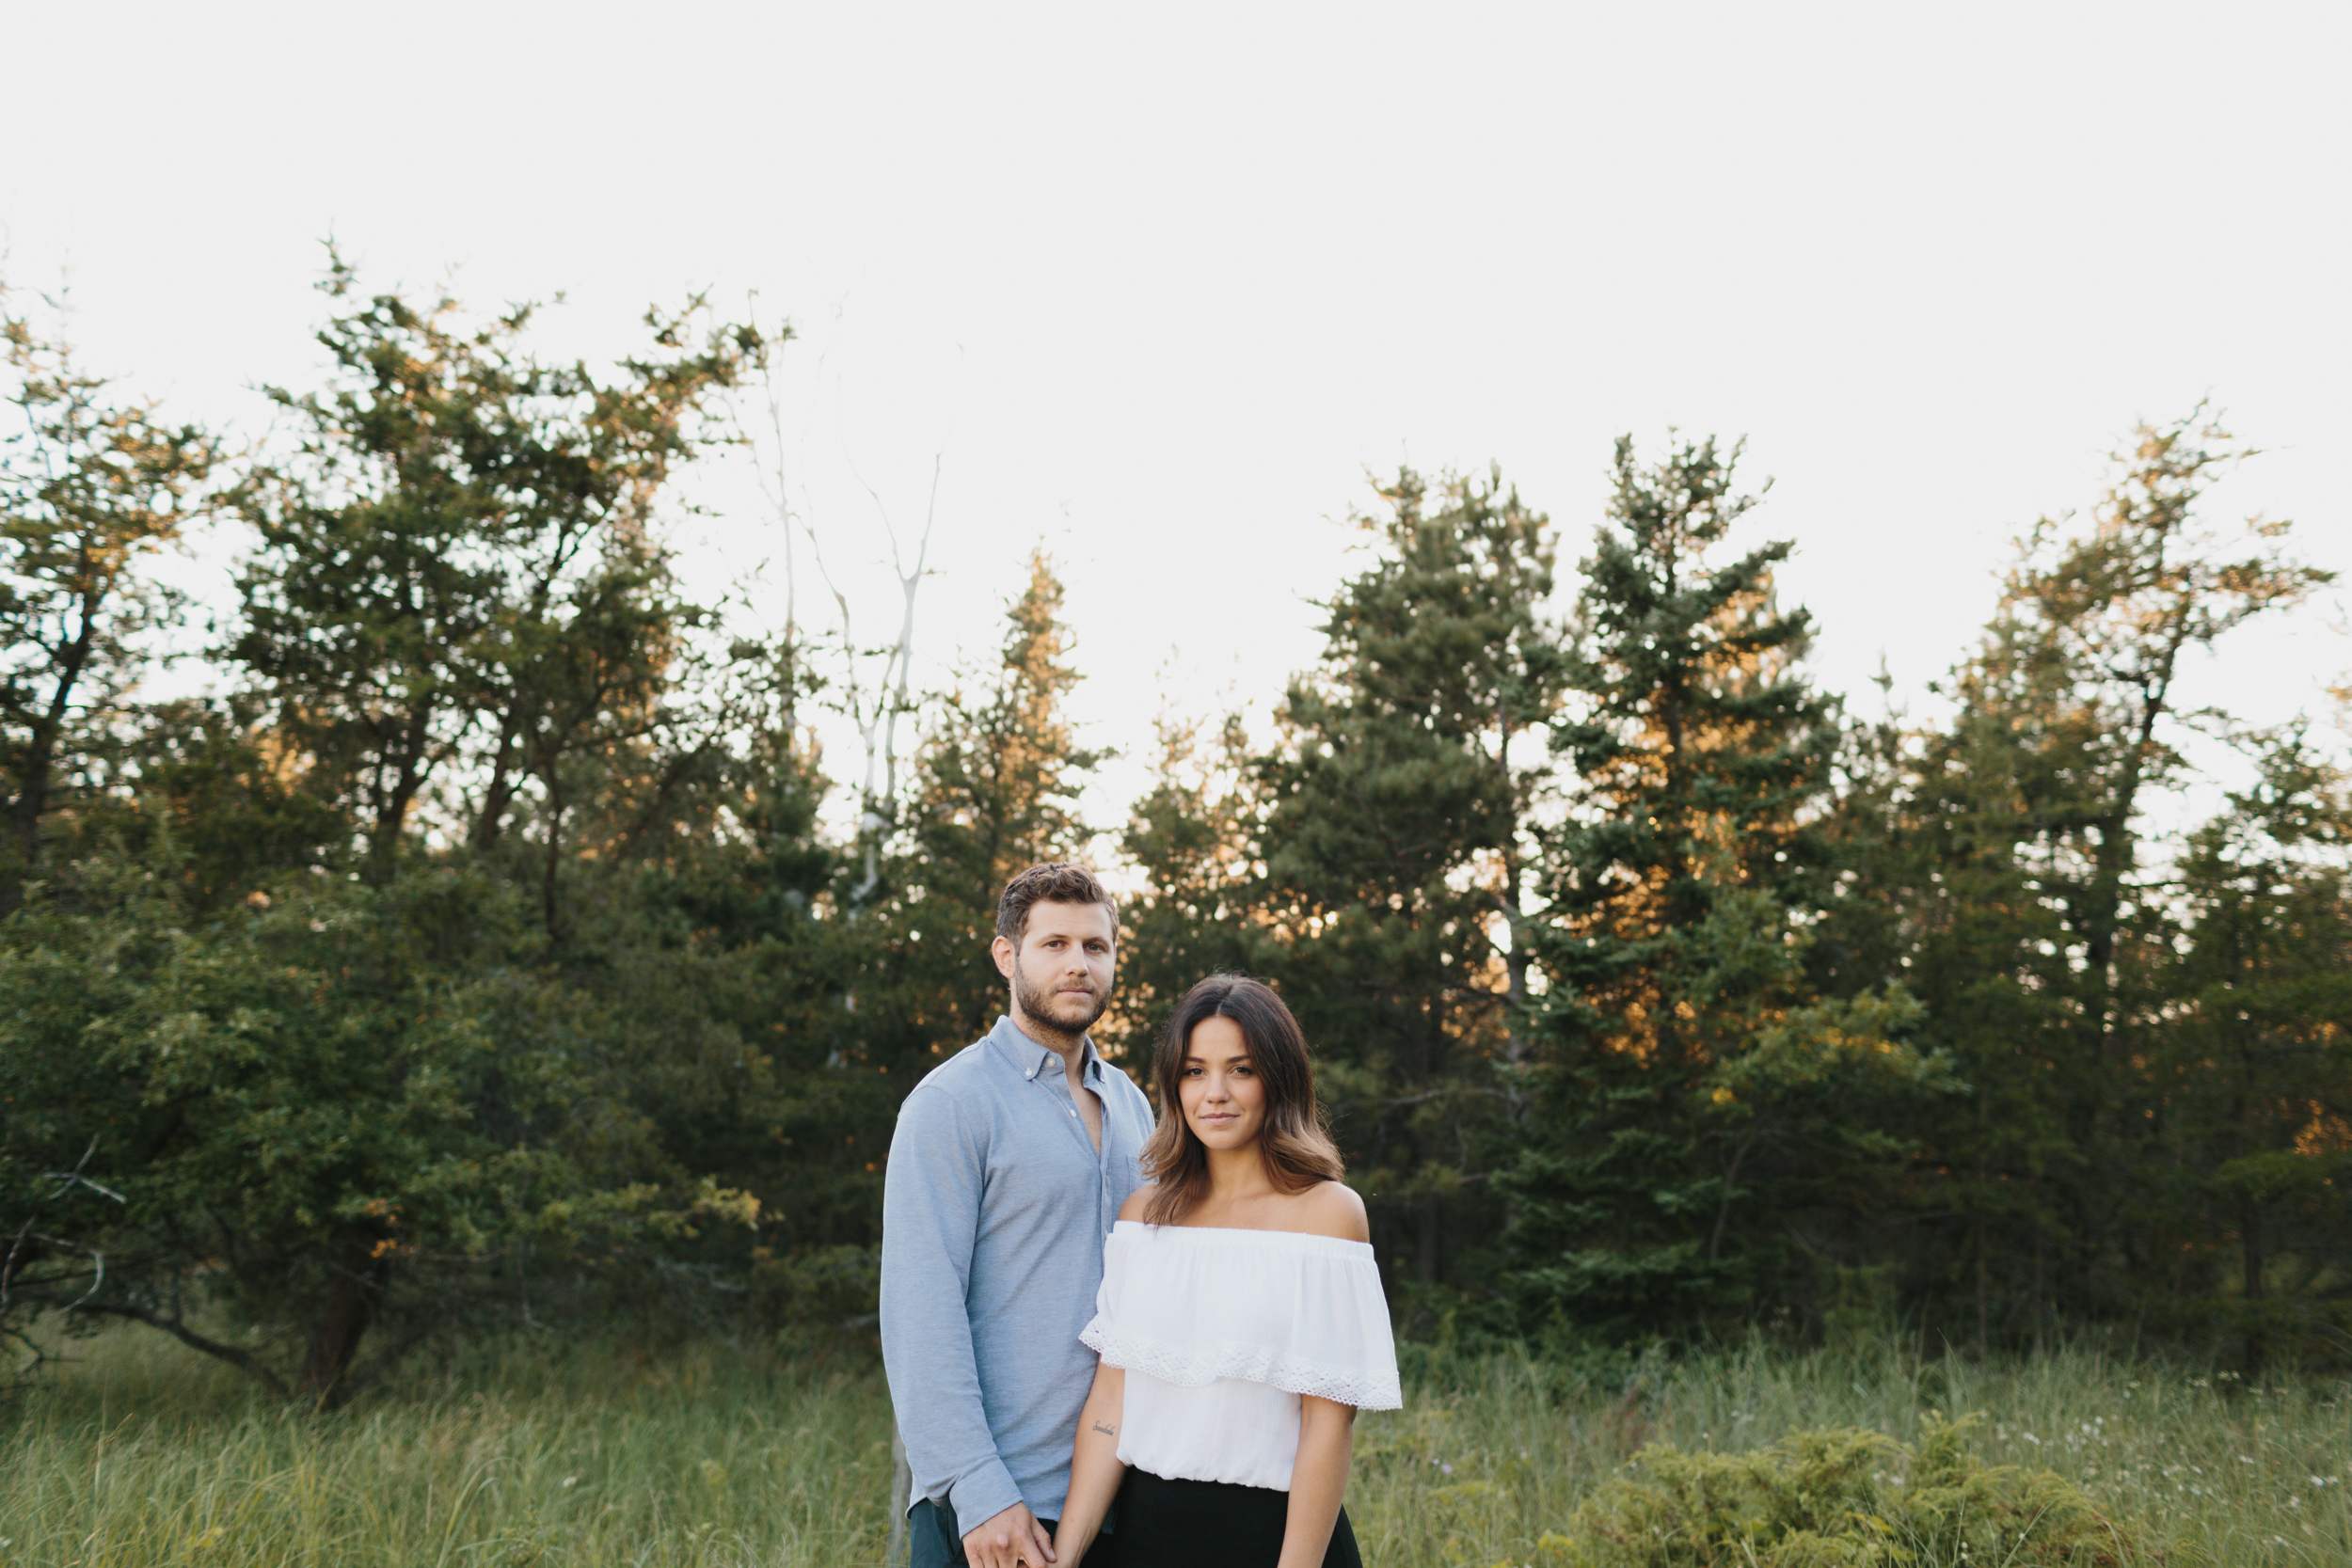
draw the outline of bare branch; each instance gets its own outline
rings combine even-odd
[[[257,1357],[248,1352],[210,1338],[186,1327],[183,1323],[134,1304],[87,1301],[76,1304],[70,1309],[91,1315],[120,1317],[146,1323],[169,1334],[193,1349],[230,1364],[261,1383],[279,1399],[289,1397],[286,1386]]]

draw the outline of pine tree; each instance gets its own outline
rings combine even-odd
[[[2139,1184],[2135,1217],[2149,1237],[2135,1284],[2137,1299],[2173,1298],[2161,1315],[2185,1326],[2234,1328],[2251,1366],[2271,1354],[2318,1354],[2352,1327],[2341,1287],[2352,1244],[2352,780],[2322,759],[2299,726],[2258,741],[2253,786],[2230,794],[2224,811],[2191,835],[2177,868],[2177,919],[2158,930],[2144,954],[2167,1005],[2141,1023],[2153,1081],[2146,1099],[2154,1183]]]
[[[1710,555],[1754,501],[1734,487],[1737,451],[1684,443],[1646,468],[1620,440],[1610,518],[1586,566],[1567,684],[1572,697],[1552,739],[1577,769],[1565,821],[1549,835],[1542,871],[1546,911],[1534,945],[1547,985],[1536,1009],[1544,1073],[1540,1108],[1510,1183],[1521,1306],[1531,1320],[1592,1333],[1650,1332],[1711,1312],[1744,1309],[1794,1274],[1795,1230],[1814,1212],[1870,1201],[1868,1177],[1901,1163],[1901,1147],[1868,1129],[1871,1103],[1933,1088],[1941,1069],[1888,1037],[1915,1021],[1915,1006],[1898,991],[1823,1001],[1805,981],[1804,925],[1823,886],[1823,850],[1815,823],[1831,784],[1835,709],[1798,673],[1810,618],[1776,607],[1772,571],[1791,546],[1773,543],[1718,564]]]
[[[1194,983],[1210,974],[1260,968],[1263,882],[1256,857],[1263,805],[1248,736],[1240,714],[1228,714],[1211,733],[1204,721],[1162,716],[1156,725],[1159,752],[1152,784],[1135,804],[1120,842],[1122,859],[1140,874],[1142,887],[1122,906],[1122,944],[1115,1027],[1123,1064],[1142,1082],[1148,1079],[1154,1047],[1177,1001]]]
[[[2142,824],[2151,798],[2185,780],[2175,689],[2185,659],[2253,616],[2295,602],[2328,578],[2284,555],[2285,525],[2256,518],[2234,530],[2207,524],[2199,504],[2214,479],[2243,453],[2201,410],[2169,427],[2141,426],[2114,483],[2089,519],[2042,518],[2023,542],[1979,651],[1953,673],[1950,723],[1882,743],[1871,807],[1873,851],[1851,862],[1855,880],[1829,921],[1841,949],[1872,949],[1904,977],[1930,1011],[1924,1039],[1949,1053],[1973,1094],[1925,1132],[1944,1174],[1933,1208],[1947,1217],[1921,1228],[1907,1270],[1914,1289],[1965,1288],[1979,1345],[2011,1334],[2039,1338],[2054,1317],[2123,1309],[2136,1296],[2141,1186],[2113,1174],[2144,1167],[2157,1117],[2140,1065],[2153,1048],[2142,1022],[2165,1011],[2166,960],[2149,934],[2163,925],[2162,880],[2143,863]]]
[[[1103,753],[1081,746],[1063,705],[1079,677],[1069,659],[1073,639],[1061,619],[1064,591],[1049,558],[1040,549],[1029,558],[1027,583],[1007,609],[1005,639],[994,670],[943,695],[917,761],[903,852],[895,863],[885,921],[897,948],[898,984],[885,993],[903,1013],[901,1053],[921,1055],[950,1052],[987,1032],[1005,1006],[1005,984],[988,953],[999,897],[1011,875],[1040,861],[1084,860],[1092,833],[1077,816],[1077,797]]]
[[[1539,732],[1558,703],[1561,663],[1557,631],[1545,616],[1554,561],[1549,525],[1496,475],[1431,483],[1407,469],[1380,490],[1387,515],[1359,521],[1380,543],[1380,558],[1327,603],[1322,667],[1292,684],[1280,714],[1280,746],[1259,762],[1260,961],[1278,981],[1327,1067],[1323,1083],[1356,1183],[1367,1193],[1383,1261],[1424,1285],[1479,1273],[1476,1252],[1494,1228],[1485,1187],[1519,1102],[1525,1043],[1518,1022],[1529,974],[1525,933],[1532,812],[1549,772]]]

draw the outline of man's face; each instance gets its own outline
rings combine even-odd
[[[1100,903],[1039,902],[1030,909],[1025,932],[1017,951],[1006,938],[996,938],[992,948],[999,969],[1012,983],[1016,1022],[1029,1021],[1072,1037],[1083,1035],[1106,1010],[1116,970],[1116,932],[1111,911]]]

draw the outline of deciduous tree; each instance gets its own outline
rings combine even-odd
[[[0,886],[0,911],[16,907],[24,882],[40,871],[44,823],[87,747],[100,739],[146,664],[165,652],[151,641],[177,608],[174,594],[142,567],[214,505],[206,483],[220,456],[217,440],[195,426],[166,424],[151,403],[125,400],[103,379],[81,368],[61,331],[43,333],[29,316],[14,313],[0,290],[0,327],[15,427],[0,435],[0,781],[8,830]]]

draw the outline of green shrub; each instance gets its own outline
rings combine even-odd
[[[880,1246],[834,1245],[804,1248],[784,1256],[757,1256],[750,1277],[754,1302],[765,1320],[776,1325],[776,1348],[787,1356],[879,1353],[878,1314],[880,1276]]]
[[[1736,1453],[1687,1452],[1666,1444],[1652,1444],[1575,1511],[1567,1537],[1548,1533],[1541,1543],[1549,1559],[1581,1568],[2127,1568],[2162,1560],[2098,1510],[2076,1486],[2050,1471],[1987,1465],[1971,1451],[1966,1435],[1979,1417],[1951,1423],[1932,1418],[1916,1450],[1867,1429],[1799,1432],[1765,1449]]]

